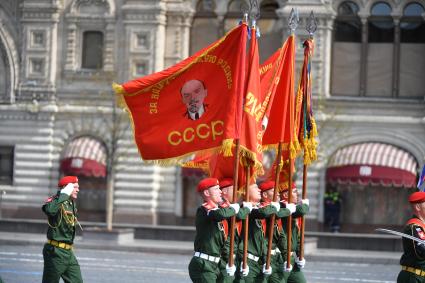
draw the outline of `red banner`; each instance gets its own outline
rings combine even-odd
[[[246,25],[242,24],[231,31],[222,38],[183,61],[163,71],[119,85],[115,84],[113,87],[116,93],[122,96],[133,124],[134,137],[142,158],[164,164],[176,164],[180,158],[194,152],[223,150],[227,155],[231,153],[232,141],[239,136],[240,107],[245,83],[245,64],[247,29]]]
[[[261,109],[263,108],[263,100],[260,85],[259,63],[258,44],[256,36],[256,28],[251,28],[251,40],[249,56],[249,67],[247,75],[247,84],[243,110],[242,119],[242,126],[240,140],[240,147],[241,159],[245,164],[254,167],[253,175],[262,174],[262,133],[261,124],[264,113]]]

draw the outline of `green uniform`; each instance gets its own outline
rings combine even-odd
[[[249,217],[248,238],[248,254],[247,263],[249,267],[249,272],[247,276],[241,278],[239,273],[235,281],[240,283],[242,279],[245,283],[257,282],[266,282],[266,277],[262,272],[263,264],[265,263],[265,259],[267,251],[267,239],[265,235],[265,227],[263,227],[263,222],[262,220],[277,212],[275,207],[269,205],[258,208],[253,208]],[[243,240],[239,244],[239,254],[242,263],[243,249]]]
[[[286,235],[281,232],[282,230],[281,223],[280,219],[286,217],[290,216],[290,211],[283,206],[276,214],[276,220],[274,226],[271,251],[272,251],[271,260],[272,274],[267,278],[267,282],[276,283],[284,282],[283,261],[281,254],[286,253],[286,244],[280,239],[282,238],[286,239]],[[267,221],[267,232],[270,228],[270,221]],[[266,237],[268,237],[268,231]]]
[[[194,245],[195,254],[189,265],[189,273],[190,277],[193,282],[216,282],[220,275],[220,270],[219,265],[221,252],[224,246],[226,240],[226,236],[224,226],[227,225],[224,221],[235,214],[235,210],[231,207],[225,208],[212,208],[211,205],[205,204],[198,208],[196,215],[196,233]]]
[[[65,283],[76,283],[83,282],[79,265],[73,251],[72,246],[75,236],[75,226],[77,222],[76,215],[76,208],[74,203],[67,194],[62,194],[58,192],[58,194],[48,199],[42,208],[43,212],[47,215],[49,227],[47,233],[48,243],[45,244],[43,250],[44,266],[42,283],[56,283],[62,278]]]
[[[425,245],[419,243],[410,239],[404,238],[402,240],[404,253],[401,257],[400,262],[402,269],[399,274],[397,279],[397,283],[425,283]],[[425,240],[425,224],[414,215],[413,219],[409,220],[407,224],[404,229],[403,233],[413,236],[420,239]]]
[[[228,262],[228,259],[230,247],[230,237],[227,237],[221,253],[220,268],[220,276],[217,282],[221,282],[226,283],[233,282],[236,276],[229,276],[226,271],[226,266]],[[237,249],[241,238],[238,230],[238,226],[242,227],[241,226],[241,220],[246,219],[246,217],[250,212],[248,208],[242,206],[236,216],[234,239],[234,255],[238,255],[237,254]],[[235,275],[239,271],[240,263],[240,257],[236,256],[234,262],[236,269]],[[231,219],[227,219],[228,227],[229,231],[228,236],[230,236]]]
[[[309,212],[309,206],[305,204],[301,204],[296,206],[296,210],[292,216],[292,221],[291,225],[292,229],[291,242],[291,251],[294,253],[291,257],[291,264],[293,268],[291,272],[285,272],[285,282],[292,283],[307,283],[303,273],[299,267],[295,263],[294,257],[299,255],[300,232],[300,228],[298,224],[298,220],[303,216]],[[280,244],[279,245],[283,247],[284,252],[282,253],[283,261],[285,262],[287,258],[287,232],[286,230],[288,218],[281,218],[283,228],[282,233],[283,236],[279,240]]]

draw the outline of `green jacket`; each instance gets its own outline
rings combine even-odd
[[[194,244],[194,252],[201,252],[213,256],[219,257],[225,243],[225,235],[224,226],[222,221],[226,221],[226,219],[236,214],[235,213],[234,209],[230,207],[224,208],[207,209],[206,207],[200,206],[197,211],[196,216],[196,234]]]
[[[242,240],[240,235],[238,231],[238,225],[242,226],[241,223],[242,220],[246,219],[247,215],[250,213],[249,209],[245,207],[241,207],[237,215],[236,214],[235,228],[234,226],[235,230],[234,236],[235,234],[234,241],[234,254],[237,253],[238,246],[240,241]],[[221,257],[227,262],[228,262],[228,258],[230,247],[230,234],[231,218],[227,219],[228,227],[229,231],[228,232],[227,238],[224,245],[221,253]]]
[[[267,218],[271,215],[277,212],[275,207],[269,205],[257,208],[253,208],[249,216],[248,239],[248,253],[262,258],[266,256],[267,250],[267,240],[263,226],[262,220]],[[243,240],[239,243],[239,252],[242,256],[243,252]],[[243,239],[243,236],[241,238]]]
[[[292,221],[291,225],[292,229],[291,248],[291,251],[295,251],[298,255],[299,252],[300,232],[300,227],[297,226],[298,219],[308,213],[309,210],[309,206],[305,204],[299,204],[296,207],[296,211],[292,215]],[[288,217],[281,218],[282,226],[281,236],[278,241],[278,246],[281,251],[282,255],[285,259],[287,255],[287,229]]]
[[[66,243],[69,244],[73,244],[74,239],[76,230],[75,227],[77,221],[76,217],[77,211],[75,204],[68,195],[58,192],[57,195],[50,197],[42,207],[42,211],[47,215],[49,228],[48,226],[47,237],[48,239]]]

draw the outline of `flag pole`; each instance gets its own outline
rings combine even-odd
[[[271,251],[273,236],[275,220],[276,220],[276,215],[272,214],[270,218],[269,224],[268,237],[267,256],[266,259],[266,269],[269,269],[270,265],[271,257]],[[276,158],[276,165],[277,165],[275,169],[275,185],[273,191],[273,202],[277,201],[278,186],[279,182],[280,163],[282,151],[282,142],[279,142],[278,148],[278,152]]]
[[[234,140],[236,144],[235,148],[234,171],[234,176],[233,193],[231,202],[235,204],[237,194],[238,186],[238,181],[239,159],[239,150],[240,144],[239,139]],[[232,267],[234,264],[234,242],[235,228],[236,216],[232,216],[231,218],[230,229],[230,234],[229,232],[230,240],[229,252],[228,263],[229,267]]]
[[[302,200],[307,198],[307,182],[308,166],[305,162],[306,158],[307,150],[308,149],[304,148],[304,155],[303,176],[302,196]],[[301,219],[300,244],[300,252],[299,259],[303,261],[304,255],[304,250],[305,244],[304,246],[305,236],[305,216],[303,215]],[[306,29],[309,34],[311,40],[312,39],[313,39],[314,32],[315,32],[317,28],[317,24],[313,11],[311,11],[307,24]],[[304,134],[307,129],[306,130],[304,126]],[[309,79],[309,77],[306,78]]]
[[[292,215],[289,215],[287,222],[287,249],[286,268],[288,271],[291,266],[291,261],[292,239]],[[292,176],[294,165],[294,159],[289,152],[289,162],[288,167],[289,165],[288,180],[288,204],[292,203]],[[289,18],[288,24],[291,34],[294,34],[299,22],[299,17],[298,10],[292,9]],[[289,111],[294,111],[294,106],[292,101],[289,97],[289,105],[290,103]],[[293,135],[290,129],[289,146],[290,147],[293,141]],[[290,112],[289,118],[290,116],[289,126],[295,122],[291,121],[294,117]],[[290,94],[292,91],[290,89]]]
[[[243,269],[246,269],[247,265],[247,261],[248,243],[248,231],[249,215],[246,215],[248,216],[244,219],[244,223],[243,227],[244,231],[243,248]],[[246,202],[249,202],[249,198],[250,174],[250,165],[245,166],[246,173],[245,171],[246,176],[246,180],[245,184],[246,188],[245,199]]]
[[[300,240],[300,253],[299,258],[301,261],[304,257],[304,252],[305,226],[305,216],[303,215],[301,219],[301,223]],[[308,166],[305,164],[304,163],[303,170],[303,176],[302,195],[302,199],[306,199],[307,193],[307,172]],[[305,156],[306,152],[305,154],[304,152],[304,158]]]
[[[238,137],[235,141],[235,150],[234,167],[234,171],[233,169],[234,174],[233,181],[234,179],[233,187],[233,191],[232,198],[231,202],[234,203],[236,202],[238,186],[239,159],[240,157],[239,153],[240,145],[240,140]],[[234,264],[234,242],[235,230],[236,216],[232,216],[231,218],[230,227],[230,232],[229,234],[230,238],[229,251],[228,264],[231,268]],[[242,23],[248,23],[248,13],[244,12]]]

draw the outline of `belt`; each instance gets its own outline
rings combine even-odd
[[[404,266],[403,265],[401,266],[402,270],[415,274],[419,276],[425,277],[425,270],[417,269],[412,267]]]
[[[48,239],[47,242],[48,244],[64,249],[69,250],[73,248],[73,245],[68,244],[61,242],[60,242],[53,240]]]
[[[277,248],[273,250],[271,250],[271,255],[275,255],[280,253],[280,250]]]
[[[247,255],[248,258],[256,262],[258,262],[259,258],[259,257],[249,253]]]
[[[217,263],[220,261],[220,257],[217,257],[206,254],[199,252],[195,252],[194,255],[194,257],[198,257],[212,262]]]

